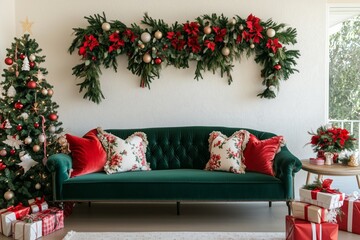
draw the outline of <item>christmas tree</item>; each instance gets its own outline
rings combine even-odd
[[[20,38],[15,38],[15,42],[11,43],[11,48],[7,49],[7,55],[4,62],[9,66],[2,75],[4,78],[1,84],[3,91],[0,101],[0,208],[20,203],[27,204],[27,200],[37,197],[47,197],[51,195],[51,177],[45,165],[48,156],[59,151],[59,146],[57,142],[57,135],[62,131],[61,124],[58,120],[57,109],[59,106],[50,99],[54,93],[53,88],[45,79],[48,70],[39,66],[44,62],[45,56],[40,55],[41,50],[37,42],[27,34]]]

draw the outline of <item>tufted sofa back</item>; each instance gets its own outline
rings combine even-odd
[[[125,139],[135,132],[143,132],[147,134],[149,144],[147,150],[146,157],[152,169],[176,169],[180,168],[195,169],[203,169],[208,161],[210,156],[209,151],[209,145],[208,141],[209,135],[212,131],[219,131],[228,136],[232,135],[236,131],[243,129],[244,128],[234,128],[202,126],[197,126],[193,127],[177,127],[157,128],[135,129],[108,129],[107,131],[123,139]],[[255,135],[260,140],[266,139],[275,136],[275,134],[248,129],[244,129]]]

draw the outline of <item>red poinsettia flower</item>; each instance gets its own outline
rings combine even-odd
[[[135,41],[137,37],[130,29],[126,29],[123,33],[125,37],[126,37],[131,41],[129,42],[133,42]]]
[[[215,43],[209,40],[205,40],[204,45],[209,49],[212,51],[216,50],[215,49],[215,45],[216,47]]]
[[[90,36],[85,35],[85,40],[84,47],[86,43],[86,45],[90,50],[91,51],[97,46],[99,46],[99,42],[98,41],[93,35],[88,35]]]
[[[196,36],[189,38],[187,44],[190,49],[191,47],[191,51],[194,53],[198,53],[201,49],[201,47],[198,41],[198,37]]]
[[[108,52],[111,53],[111,52],[116,50],[119,49],[119,48],[124,46],[125,44],[124,40],[121,39],[119,35],[119,33],[115,32],[109,36],[109,41],[112,42],[112,45],[109,46]]]
[[[215,36],[215,42],[223,42],[225,36],[227,32],[227,29],[226,28],[220,29],[220,27],[217,27],[216,26],[212,27],[212,28],[216,35]]]
[[[277,38],[273,39],[268,39],[267,44],[266,42],[266,47],[272,50],[273,53],[275,54],[279,48],[282,48],[282,46],[279,42],[279,39]]]
[[[193,22],[189,23],[185,23],[183,27],[183,29],[187,34],[192,35],[197,35],[199,31],[199,24],[196,22]]]
[[[263,38],[262,34],[260,33],[263,31],[263,27],[260,24],[260,19],[251,14],[250,14],[247,19],[246,24],[248,29],[249,29],[248,33],[247,31],[243,31],[243,37],[246,41],[250,41],[248,40],[252,39],[253,43],[259,43],[261,38]]]
[[[184,40],[182,35],[180,31],[176,32],[167,32],[167,38],[171,40],[171,44],[173,48],[179,51],[183,50],[186,43],[186,41]]]

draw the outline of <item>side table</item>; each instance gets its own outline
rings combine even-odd
[[[310,164],[309,159],[303,159],[305,160],[301,160],[302,164],[302,169],[308,172],[306,180],[306,184],[309,184],[310,178],[311,173],[316,174],[317,174],[319,179],[322,179],[323,175],[336,176],[356,176],[358,187],[360,190],[360,166],[356,167],[352,167],[340,164],[324,165],[318,165]]]

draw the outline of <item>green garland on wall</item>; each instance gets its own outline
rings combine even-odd
[[[159,78],[161,67],[171,65],[177,68],[189,68],[189,61],[196,61],[195,79],[203,79],[202,73],[206,71],[220,71],[221,77],[226,76],[230,85],[232,81],[231,73],[234,60],[239,60],[244,53],[248,57],[255,54],[255,62],[264,67],[261,71],[262,83],[266,88],[262,93],[258,94],[261,98],[276,98],[275,91],[279,89],[280,80],[286,80],[295,72],[296,58],[300,57],[299,50],[287,50],[284,45],[296,43],[296,29],[288,27],[283,24],[278,24],[270,20],[264,22],[251,14],[245,20],[238,16],[229,19],[222,15],[218,16],[215,14],[198,17],[195,21],[182,24],[176,22],[170,26],[162,20],[155,20],[146,14],[141,22],[149,27],[143,29],[134,23],[129,27],[117,20],[108,22],[104,14],[85,17],[90,25],[85,28],[74,28],[75,37],[69,49],[70,54],[77,50],[82,59],[82,63],[73,68],[73,75],[79,78],[85,78],[83,82],[79,83],[80,92],[85,91],[84,97],[98,104],[104,97],[100,86],[101,64],[106,68],[112,67],[116,72],[117,68],[116,57],[123,54],[128,55],[128,70],[141,77],[140,86],[150,88],[150,84],[155,78]]]

